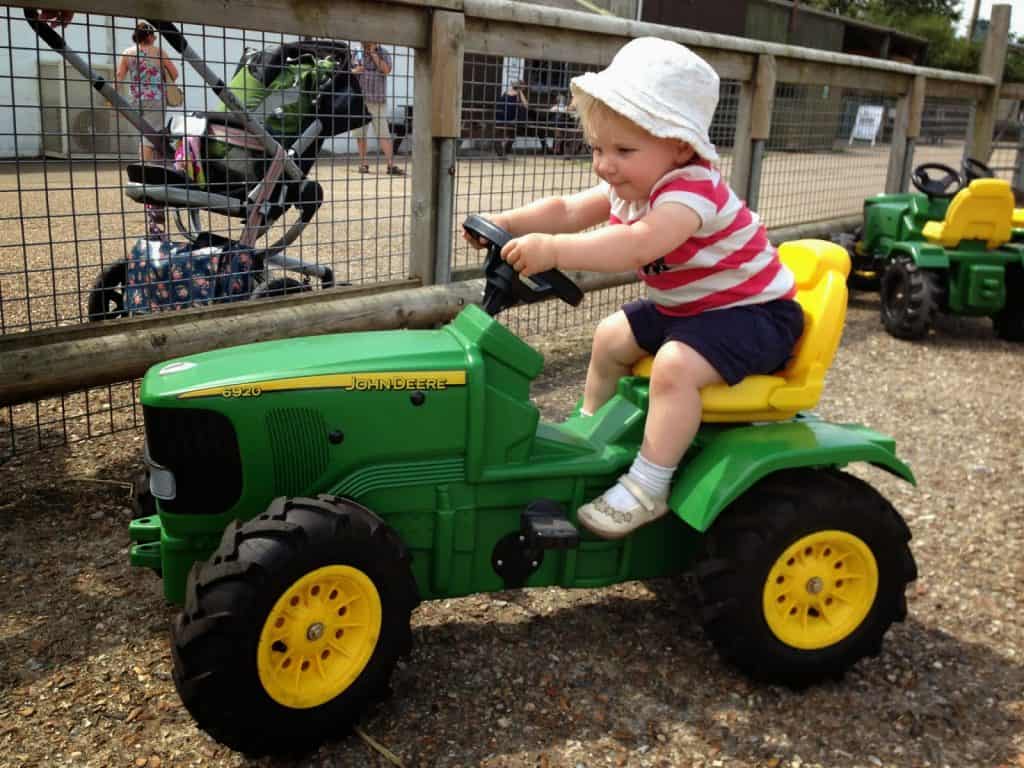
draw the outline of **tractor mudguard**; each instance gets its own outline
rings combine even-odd
[[[836,467],[859,461],[869,463],[917,485],[910,468],[896,457],[894,440],[859,425],[831,423],[810,418],[799,418],[792,421],[759,424],[707,433],[707,441],[696,456],[685,465],[670,494],[669,506],[681,519],[700,532],[707,530],[719,514],[758,480],[780,470],[801,467]]]
[[[903,241],[893,244],[889,256],[894,259],[901,255],[905,255],[911,258],[920,269],[948,269],[950,265],[950,260],[947,252],[943,247],[926,242],[910,241]]]

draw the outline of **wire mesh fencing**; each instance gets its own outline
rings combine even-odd
[[[779,84],[776,90],[770,138],[767,144],[761,175],[759,210],[768,227],[778,227],[859,214],[865,197],[883,191],[888,166],[896,100],[884,95],[820,85]]]
[[[407,171],[411,122],[413,49],[383,45],[370,56],[362,43],[188,24],[180,27],[189,49],[179,51],[138,19],[78,14],[67,28],[37,34],[21,9],[3,7],[0,18],[0,333],[11,333],[224,300],[244,299],[347,282],[366,283],[406,276],[411,185]],[[249,125],[226,106],[211,88],[221,78],[254,120]],[[125,291],[131,269],[145,269],[143,279],[159,286]],[[73,55],[60,56],[45,35],[62,35]],[[365,109],[352,80],[369,79]],[[172,81],[184,98],[172,106]]]
[[[411,227],[414,49],[399,46],[190,24],[179,25],[189,48],[172,47],[159,28],[148,42],[136,18],[79,14],[60,33],[81,59],[61,57],[19,9],[0,6],[0,334],[15,334],[103,319],[298,292],[344,283],[367,284],[408,277]],[[571,103],[569,83],[578,74],[599,67],[589,63],[466,53],[461,120],[451,214],[451,270],[479,268],[482,256],[458,239],[466,214],[496,212],[546,196],[583,191],[597,183],[585,138]],[[864,197],[884,189],[895,116],[895,99],[865,91],[783,83],[777,87],[771,133],[760,175],[759,213],[770,228],[859,214]],[[136,382],[124,382],[0,409],[0,458],[135,428],[141,423]],[[578,309],[556,302],[515,308],[501,318],[515,331],[529,337],[594,324],[643,290],[638,283],[590,293]],[[928,98],[914,162],[941,161],[958,168],[973,117],[968,101]],[[722,158],[717,169],[727,181],[734,170],[741,83],[725,79],[710,132]],[[992,162],[1004,176],[1019,134],[997,138]],[[210,86],[221,79],[252,119],[232,113]],[[864,110],[879,116],[868,139],[856,129]],[[166,80],[180,87],[183,99],[172,105]],[[355,105],[353,82],[366,98]]]

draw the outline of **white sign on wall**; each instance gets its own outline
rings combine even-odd
[[[870,141],[874,147],[884,112],[884,107],[879,105],[862,105],[858,107],[853,129],[848,143],[852,144],[854,140]]]

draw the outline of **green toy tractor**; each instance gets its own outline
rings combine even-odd
[[[600,540],[575,526],[575,509],[610,486],[630,465],[641,444],[650,391],[642,367],[620,381],[616,395],[593,415],[547,424],[530,398],[530,382],[541,370],[543,357],[492,317],[507,306],[554,296],[576,305],[583,296],[569,278],[554,270],[524,282],[499,256],[509,235],[477,216],[464,227],[489,243],[483,308],[471,304],[442,329],[350,333],[252,344],[173,360],[150,369],[142,384],[147,461],[158,513],[131,522],[132,563],[162,573],[165,597],[185,606],[172,630],[174,680],[183,702],[202,728],[226,745],[251,755],[301,751],[343,733],[386,693],[393,668],[411,646],[410,616],[419,601],[530,586],[592,588],[694,570],[706,635],[722,656],[756,679],[797,688],[840,677],[861,658],[878,653],[889,625],[906,617],[905,586],[917,577],[908,528],[893,507],[868,484],[842,470],[851,462],[866,462],[914,483],[891,439],[856,424],[831,424],[805,412],[816,404],[842,331],[849,257],[835,244],[809,240],[784,244],[779,251],[796,276],[807,329],[785,371],[703,390],[704,422],[673,483],[669,515],[619,541]]]
[[[1014,227],[1024,225],[1020,211],[1014,211],[1014,197],[1008,182],[994,178],[990,168],[968,157],[963,164],[963,175],[947,165],[930,163],[917,166],[910,179],[919,192],[878,195],[865,200],[863,229],[853,236],[851,288],[880,289],[881,317],[885,329],[896,338],[919,339],[927,335],[938,313],[992,317],[995,333],[1005,340],[1024,341],[1024,243],[1015,242]]]

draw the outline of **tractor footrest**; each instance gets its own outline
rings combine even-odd
[[[541,549],[569,549],[578,547],[580,539],[579,531],[567,519],[561,506],[550,500],[539,500],[530,504],[521,516],[521,530],[526,539],[526,547]]]

